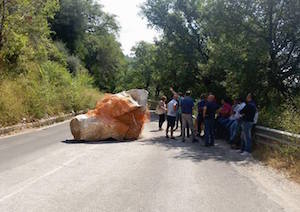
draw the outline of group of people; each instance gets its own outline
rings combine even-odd
[[[181,129],[180,137],[184,143],[186,136],[192,136],[192,142],[198,142],[197,136],[205,139],[205,147],[215,146],[215,136],[225,139],[230,143],[231,147],[239,150],[243,156],[251,153],[252,149],[252,128],[257,123],[258,115],[258,111],[255,103],[253,99],[252,94],[248,94],[244,101],[240,98],[236,98],[231,105],[229,100],[223,99],[220,101],[221,105],[218,104],[215,96],[211,93],[208,95],[201,95],[200,99],[195,108],[194,100],[191,96],[191,91],[186,91],[184,96],[180,93],[178,93],[171,89],[173,93],[173,97],[167,104],[167,97],[163,96],[157,105],[156,112],[159,116],[159,130],[163,130],[162,127],[167,117],[166,139],[167,138],[175,139],[174,132],[178,127],[180,122]],[[192,114],[197,112],[197,117]]]

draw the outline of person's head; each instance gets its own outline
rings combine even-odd
[[[185,95],[187,96],[191,96],[191,91],[187,90],[189,91],[186,91]]]
[[[252,95],[253,94],[249,93],[246,98],[246,102],[248,102],[248,103],[252,101],[253,100]]]
[[[234,105],[236,105],[240,103],[241,103],[241,102],[240,98],[235,98],[233,102]]]
[[[167,98],[166,96],[162,96],[161,99],[163,102],[166,102]]]
[[[225,99],[221,99],[221,104],[224,105],[225,103]]]
[[[206,99],[206,95],[205,94],[201,94],[200,98],[201,100],[205,100]]]
[[[215,96],[211,94],[207,97],[207,101],[210,102],[214,102],[215,100]]]
[[[173,97],[173,99],[177,100],[178,98],[178,94],[174,94]]]
[[[177,94],[181,97],[184,95],[182,94],[184,93],[180,92]]]

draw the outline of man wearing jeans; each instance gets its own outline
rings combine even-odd
[[[250,154],[252,150],[252,136],[251,131],[254,124],[254,119],[256,112],[256,107],[252,100],[252,95],[250,94],[248,94],[247,99],[246,98],[247,103],[245,107],[240,111],[240,113],[242,116],[242,125],[241,123],[242,131],[242,135],[243,133],[242,139],[242,143],[241,154],[246,156]]]
[[[203,110],[203,114],[205,129],[205,147],[214,146],[214,140],[215,132],[214,134],[215,128],[215,114],[219,107],[216,103],[215,100],[215,96],[213,95],[209,95],[207,99],[207,102]]]
[[[174,130],[176,119],[176,115],[178,107],[177,98],[178,98],[177,94],[174,94],[173,97],[173,99],[168,103],[167,108],[167,123],[166,134],[166,138],[169,138],[168,131],[169,133],[169,128],[171,128],[171,139],[175,139],[174,135],[173,137]]]
[[[185,132],[188,125],[192,132],[192,138],[193,142],[197,142],[196,138],[195,140],[195,135],[193,121],[192,112],[193,114],[194,101],[191,97],[191,92],[189,91],[187,91],[185,96],[181,103],[182,117],[182,126],[183,124],[182,131],[182,142],[185,142]]]
[[[235,138],[236,140],[238,130],[239,130],[241,122],[240,117],[241,119],[241,115],[240,112],[246,105],[247,104],[243,102],[241,98],[239,98],[235,100],[235,103],[233,109],[233,113],[230,117],[229,119],[231,123],[230,124],[229,128],[230,134],[230,138],[229,142],[232,146],[233,145]]]

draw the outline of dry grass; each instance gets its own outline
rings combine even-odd
[[[280,146],[277,148],[259,144],[253,153],[253,156],[264,163],[287,174],[288,178],[289,177],[296,182],[300,184],[300,149],[298,148],[293,148],[284,146]]]

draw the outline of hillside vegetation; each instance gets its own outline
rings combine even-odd
[[[65,112],[76,111],[93,107],[102,94],[98,91],[112,91],[114,86],[114,74],[122,65],[123,54],[116,39],[119,28],[113,16],[103,12],[101,6],[92,1],[82,0],[7,0],[0,3],[0,98],[0,127],[17,123],[25,119],[29,121]]]

